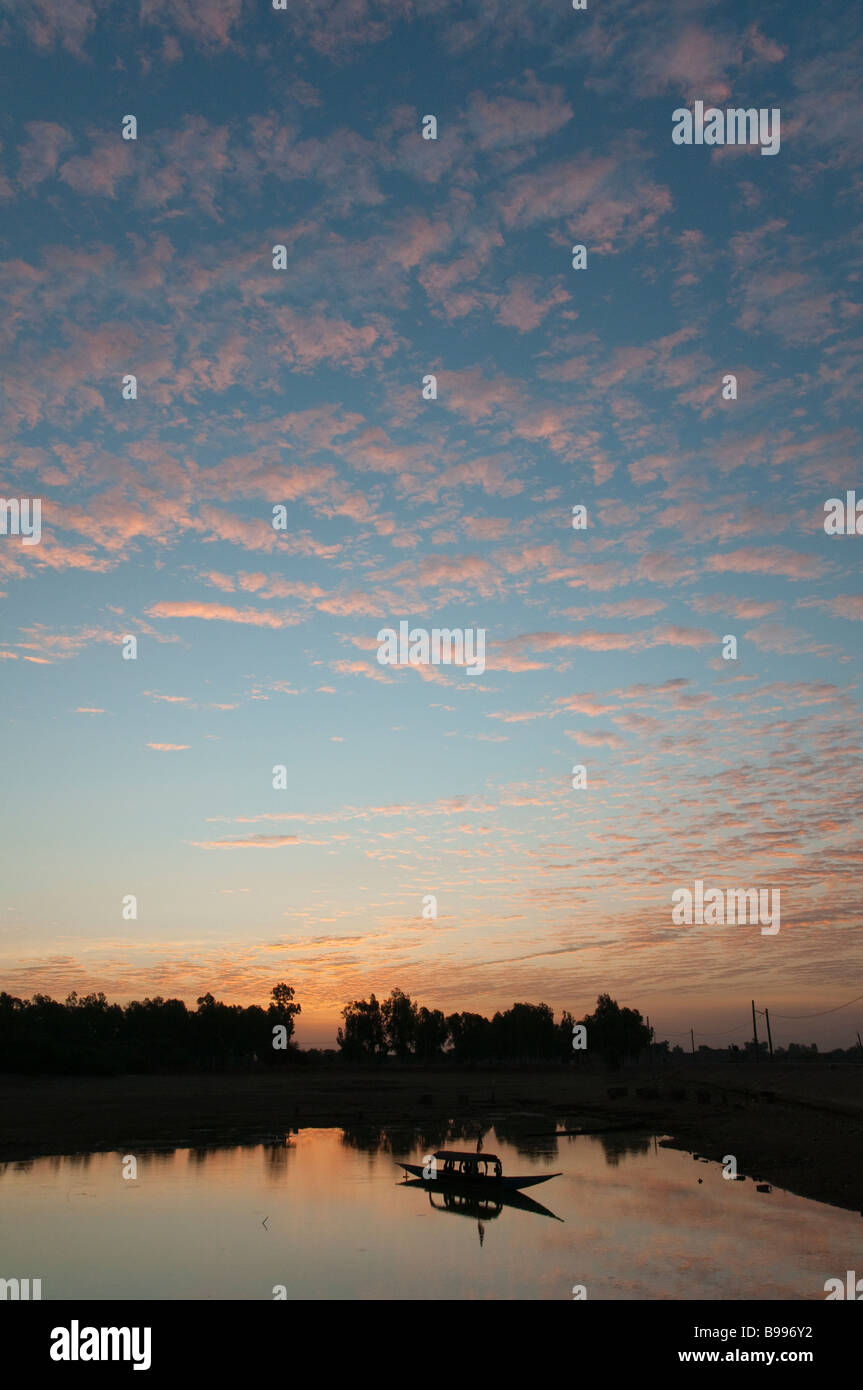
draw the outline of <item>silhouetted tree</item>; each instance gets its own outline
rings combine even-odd
[[[389,1050],[393,1051],[400,1061],[408,1057],[416,1044],[417,1006],[401,989],[395,988],[387,999],[381,1003],[381,1013],[385,1040]]]
[[[295,994],[294,988],[284,983],[278,983],[271,992],[272,1001],[268,1007],[267,1016],[270,1028],[270,1050],[277,1056],[285,1054],[274,1050],[272,1046],[272,1027],[278,1025],[284,1026],[289,1045],[294,1032],[294,1018],[302,1012],[300,1005],[292,1002]]]
[[[451,1040],[453,1060],[459,1063],[479,1061],[491,1057],[492,1053],[491,1038],[491,1023],[483,1016],[469,1011],[451,1014],[446,1020],[449,1036]]]
[[[495,1053],[499,1058],[533,1060],[554,1058],[559,1049],[559,1041],[552,1010],[545,1004],[533,1005],[525,1003],[516,1003],[508,1011],[496,1013],[492,1021],[492,1037]]]
[[[417,1012],[415,1026],[415,1053],[418,1060],[431,1061],[440,1058],[449,1035],[447,1021],[442,1011],[438,1009],[430,1010],[423,1006]]]
[[[556,1026],[558,1037],[558,1054],[562,1060],[574,1060],[581,1063],[587,1060],[588,1054],[587,1049],[573,1049],[573,1028],[576,1022],[573,1015],[568,1011],[564,1010],[560,1021]]]
[[[341,1011],[345,1026],[338,1029],[337,1040],[343,1056],[351,1060],[371,1060],[385,1055],[387,1050],[380,1004],[373,993],[369,1001],[359,1000],[348,1005]]]
[[[602,994],[598,997],[595,1012],[581,1020],[586,1025],[588,1049],[591,1055],[598,1055],[609,1067],[616,1068],[627,1058],[637,1058],[652,1039],[653,1030],[646,1027],[640,1012],[627,1008],[622,1008],[607,994]]]

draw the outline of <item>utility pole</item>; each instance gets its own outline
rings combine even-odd
[[[756,1014],[754,1000],[752,1000],[752,1009],[753,1031],[754,1041],[755,1057],[756,1063],[759,1059],[759,1049],[757,1030]]]
[[[769,1054],[771,1061],[773,1057],[772,1039],[769,1018],[769,1011],[766,1007],[764,1012],[765,1016],[768,1039]]]
[[[690,1029],[691,1043],[691,1050],[694,1056],[695,1052],[694,1037],[694,1033],[693,1029]]]

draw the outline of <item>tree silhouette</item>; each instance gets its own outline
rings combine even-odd
[[[381,1005],[381,1015],[386,1043],[389,1050],[393,1051],[399,1060],[406,1060],[415,1046],[417,1023],[417,1005],[400,989],[394,988],[390,995]]]
[[[418,1060],[431,1061],[440,1058],[449,1036],[448,1024],[442,1011],[438,1009],[430,1010],[422,1005],[416,1015],[415,1038],[415,1053]]]
[[[476,1062],[492,1056],[491,1023],[483,1016],[469,1011],[451,1014],[446,1020],[449,1036],[452,1042],[452,1057],[457,1063]]]
[[[640,1013],[635,1010],[621,1007],[607,994],[598,995],[595,1012],[580,1021],[587,1027],[587,1046],[590,1054],[599,1056],[609,1067],[617,1069],[626,1058],[637,1058],[652,1040],[653,1030],[647,1028]]]
[[[278,983],[271,991],[271,1002],[268,1008],[267,1013],[272,1023],[283,1025],[286,1029],[288,1040],[292,1037],[294,1030],[294,1017],[302,1012],[301,1005],[292,1002],[295,994],[294,988],[284,983]]]
[[[492,1021],[492,1035],[496,1055],[505,1058],[532,1060],[554,1057],[558,1050],[558,1037],[551,1008],[545,1004],[533,1005],[526,1003],[516,1003],[503,1013],[496,1013]]]
[[[342,1011],[344,1027],[339,1027],[337,1037],[338,1045],[343,1055],[350,1060],[371,1060],[385,1055],[387,1050],[380,1004],[373,993],[369,1001],[359,1000],[347,1005]]]

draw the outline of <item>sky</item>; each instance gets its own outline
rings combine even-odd
[[[861,536],[825,533],[825,502],[863,488],[859,459],[863,366],[860,93],[862,15],[853,6],[592,0],[579,12],[560,0],[290,0],[285,11],[259,0],[0,0],[0,54],[6,98],[0,124],[0,493],[41,502],[41,539],[0,534],[0,649],[4,730],[0,987],[22,996],[103,990],[113,1001],[161,995],[263,1004],[279,979],[297,988],[300,1045],[331,1046],[344,1004],[400,986],[429,1007],[489,1013],[523,999],[584,1015],[602,991],[643,1012],[672,1044],[745,1042],[752,1001],[770,1009],[774,1040],[850,1046],[863,1021],[861,981]],[[485,670],[378,662],[379,631],[410,625],[485,632]],[[674,144],[673,112],[696,104],[781,112],[781,146]],[[779,890],[782,927],[672,922],[672,893],[704,885]]]

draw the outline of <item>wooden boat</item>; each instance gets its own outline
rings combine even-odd
[[[493,1193],[497,1191],[519,1190],[537,1185],[562,1174],[553,1174],[504,1177],[501,1160],[495,1154],[440,1150],[432,1156],[433,1162],[424,1165],[398,1163],[407,1173],[431,1183]]]

